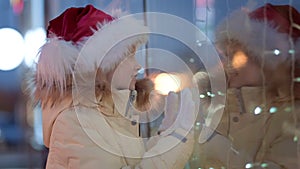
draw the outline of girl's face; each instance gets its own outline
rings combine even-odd
[[[124,59],[116,68],[112,76],[112,87],[119,90],[126,89],[134,90],[135,88],[136,79],[138,72],[139,69],[141,69],[141,66],[137,61],[135,57],[134,53]]]

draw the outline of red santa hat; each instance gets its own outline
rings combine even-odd
[[[236,40],[246,48],[248,56],[256,60],[261,61],[265,57],[265,65],[276,69],[277,63],[285,61],[287,59],[292,59],[291,54],[295,52],[299,52],[300,42],[300,14],[296,9],[288,5],[274,5],[267,3],[267,4],[252,11],[245,10],[239,10],[232,13],[218,28],[216,32],[216,43],[225,47],[229,40]]]
[[[60,15],[49,22],[47,33],[47,42],[41,47],[36,71],[37,73],[36,79],[37,87],[43,88],[45,87],[49,89],[55,87],[62,92],[66,86],[67,76],[69,76],[73,73],[76,62],[82,49],[84,48],[85,56],[92,56],[93,59],[86,62],[91,65],[84,65],[87,67],[87,71],[97,71],[90,68],[95,68],[97,58],[105,56],[100,67],[104,73],[111,70],[127,56],[132,52],[132,46],[137,46],[146,42],[148,37],[144,34],[148,31],[147,27],[142,24],[144,23],[132,18],[123,19],[113,17],[95,8],[91,5],[87,5],[86,7],[72,8],[67,9]],[[122,41],[113,52],[107,52],[111,46],[111,41],[116,41],[118,38]],[[132,35],[136,35],[124,40],[119,38],[123,38],[126,35]]]

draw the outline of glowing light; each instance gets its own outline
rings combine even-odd
[[[220,91],[216,92],[218,93],[218,95],[222,96],[226,95]]]
[[[192,58],[190,58],[189,61],[190,63],[194,63],[196,61]]]
[[[277,112],[277,108],[275,107],[271,107],[269,111],[270,113],[274,113]]]
[[[23,12],[24,6],[24,0],[10,0],[11,6],[12,4],[13,11],[14,13],[19,14]]]
[[[207,92],[207,95],[210,96],[211,94],[211,92]]]
[[[292,111],[291,107],[287,107],[283,110],[286,112],[291,112]]]
[[[261,113],[262,111],[263,110],[259,107],[256,107],[254,111],[254,114],[257,115]]]
[[[215,169],[213,167],[209,167],[209,169]]]
[[[200,122],[196,122],[196,125],[199,126],[200,126],[201,123]]]
[[[215,97],[215,93],[214,95],[213,93],[209,96],[214,97]]]
[[[291,49],[287,52],[290,54],[295,54],[295,50]]]
[[[300,82],[300,77],[297,77],[293,80],[296,82]]]
[[[0,29],[0,44],[1,48],[0,52],[0,70],[7,71],[14,69],[19,66],[22,62],[24,58],[24,40],[22,36],[19,32],[14,29],[10,28],[4,28]]]
[[[199,97],[201,98],[205,98],[205,95],[204,94],[200,94]]]
[[[246,169],[252,168],[254,165],[251,163],[247,163],[245,166]]]
[[[268,164],[267,163],[263,163],[262,162],[261,167],[264,168],[268,167]]]
[[[200,40],[196,40],[197,45],[200,47],[202,46],[202,44]]]
[[[298,137],[296,136],[294,136],[293,140],[294,142],[298,142]]]
[[[276,55],[279,55],[281,53],[280,50],[276,49],[272,52]]]
[[[46,33],[44,29],[42,28],[38,28],[36,29],[27,31],[25,35],[25,45],[26,47],[25,60],[24,60],[26,65],[29,67],[31,67],[33,63],[37,61],[37,57],[36,57],[38,53],[40,47],[45,43],[46,37]]]
[[[178,92],[180,89],[181,84],[181,80],[175,75],[165,73],[161,73],[155,78],[154,82],[155,86],[155,90],[159,91],[161,94],[166,95],[170,92],[172,91],[174,92]]]
[[[238,69],[242,67],[248,62],[248,58],[245,54],[244,52],[240,51],[239,51],[235,53],[233,57],[232,64],[233,68]]]

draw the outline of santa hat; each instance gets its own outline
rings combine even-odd
[[[236,40],[247,50],[248,56],[257,61],[262,61],[263,57],[266,61],[264,65],[275,68],[281,62],[291,59],[291,54],[295,52],[299,52],[300,42],[300,14],[292,7],[288,5],[273,5],[269,3],[253,11],[243,10],[239,10],[232,13],[218,28],[216,32],[216,43],[223,46],[231,40]]]
[[[122,19],[113,17],[95,8],[91,5],[87,5],[86,7],[72,8],[67,9],[60,15],[49,22],[47,33],[47,42],[41,47],[37,67],[36,85],[40,88],[46,88],[51,91],[54,87],[59,91],[62,92],[66,86],[68,76],[72,75],[77,60],[84,47],[84,56],[91,56],[86,63],[88,63],[86,71],[95,71],[96,67],[98,67],[97,58],[105,56],[99,68],[104,72],[107,72],[111,70],[127,56],[132,52],[132,46],[137,46],[146,42],[148,37],[144,34],[148,32],[147,27],[143,25],[143,23],[133,18]],[[120,43],[116,45],[117,47],[112,52],[108,52],[112,41],[116,41],[120,39]],[[136,35],[125,39],[121,39],[126,35]]]

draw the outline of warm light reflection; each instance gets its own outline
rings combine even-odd
[[[10,3],[12,7],[14,13],[17,14],[21,14],[23,12],[24,6],[24,0],[10,0]]]
[[[242,67],[247,63],[248,59],[248,58],[245,54],[244,52],[240,51],[239,51],[235,53],[232,60],[232,64],[233,68],[238,69]]]
[[[162,73],[158,75],[154,78],[155,90],[159,91],[161,94],[166,95],[171,91],[176,92],[178,92],[180,90],[181,82],[180,78],[177,76],[172,74]]]

